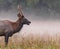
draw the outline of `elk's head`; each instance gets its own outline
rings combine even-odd
[[[27,24],[28,26],[31,22],[23,16],[22,12],[21,7],[22,6],[18,5],[18,12],[19,12],[18,16],[21,20],[22,25],[23,24]]]
[[[25,17],[22,19],[22,23],[25,24],[29,25],[31,22],[27,19]]]
[[[19,20],[20,19],[22,24],[27,24],[28,26],[31,22],[22,15],[22,17],[19,13],[18,15]]]

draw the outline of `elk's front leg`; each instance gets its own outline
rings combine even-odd
[[[7,46],[8,42],[9,36],[7,33],[5,36],[5,46]]]

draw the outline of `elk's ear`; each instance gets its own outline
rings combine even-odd
[[[19,13],[16,15],[19,17],[23,16],[21,17],[25,17]]]
[[[21,20],[22,20],[24,16],[22,16],[18,18],[20,19]]]
[[[22,15],[22,19],[24,16],[25,15]]]
[[[17,16],[20,18],[21,18],[25,17],[23,15],[21,16],[19,12]]]
[[[21,17],[20,13],[18,13],[17,16],[20,17]]]

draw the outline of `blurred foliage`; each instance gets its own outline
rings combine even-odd
[[[26,0],[27,6],[34,7],[39,1],[40,0]]]
[[[0,0],[0,9],[5,8],[10,9],[8,8],[15,7],[18,5],[16,4],[20,4],[24,6],[25,7],[33,8],[37,8],[38,7],[39,8],[44,7],[55,10],[60,12],[60,0]]]

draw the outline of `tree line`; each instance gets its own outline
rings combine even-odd
[[[30,8],[39,8],[44,7],[58,11],[60,10],[60,0],[0,0],[0,9],[6,9],[7,8],[8,9],[14,7],[15,7],[19,4],[21,4],[23,6]]]

